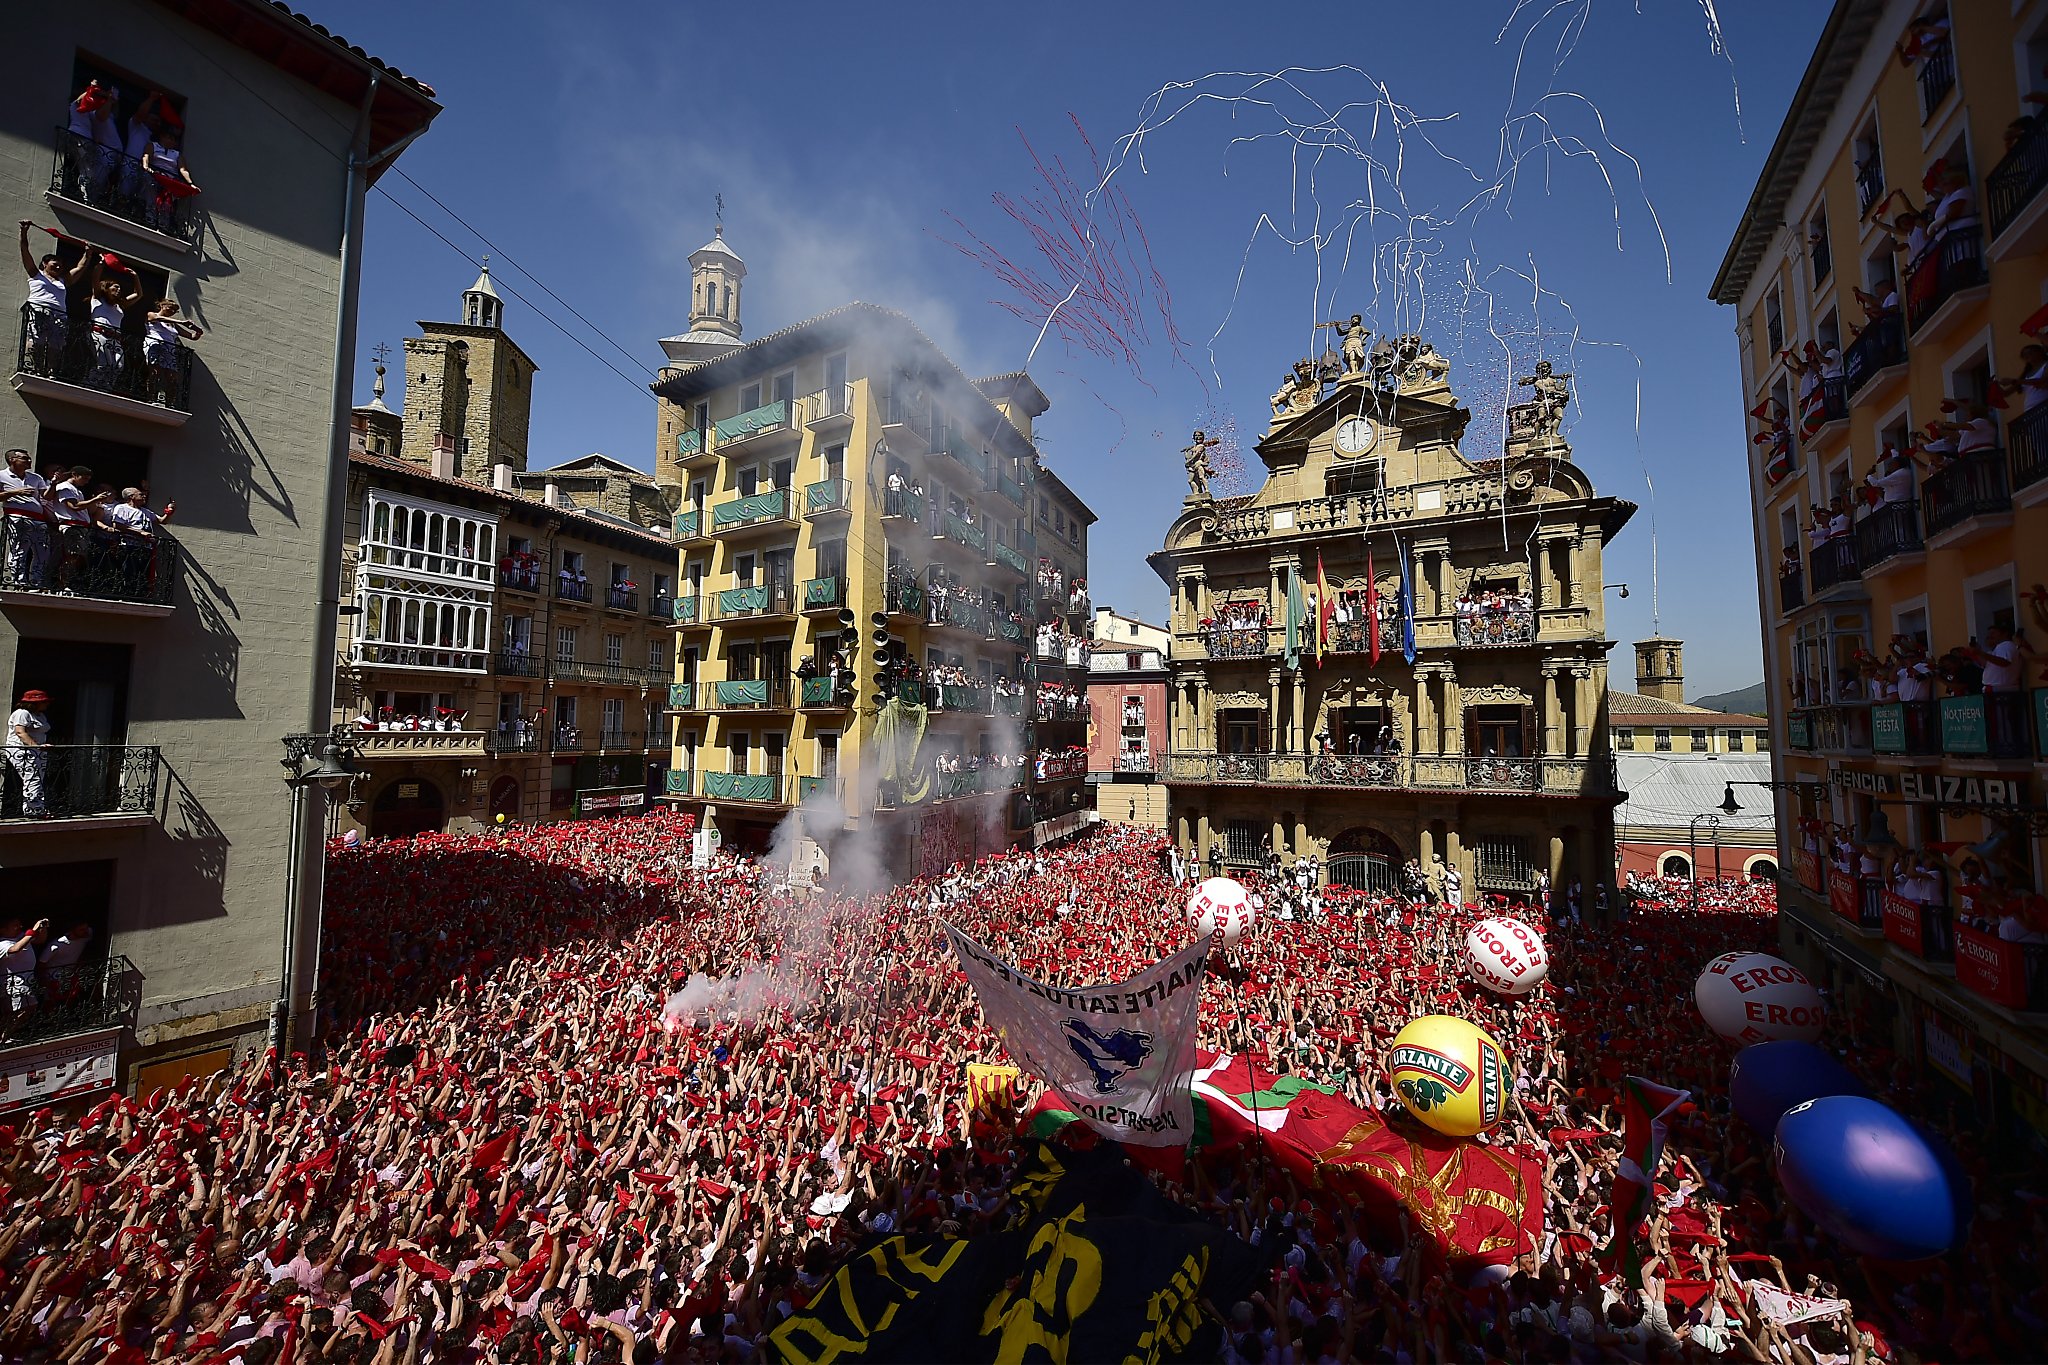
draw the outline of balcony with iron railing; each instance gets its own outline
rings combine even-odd
[[[853,671],[849,669],[842,672],[837,680],[829,676],[820,676],[800,679],[799,707],[808,710],[836,709],[841,710],[851,707],[857,699],[857,679]]]
[[[590,739],[580,727],[570,726],[555,726],[550,735],[550,752],[557,754],[570,754],[590,752]]]
[[[677,512],[672,519],[672,536],[678,543],[688,543],[707,539],[709,535],[709,520],[700,508]]]
[[[1198,633],[1209,657],[1215,659],[1253,659],[1265,657],[1269,650],[1270,628],[1261,626],[1245,628],[1214,628]]]
[[[679,464],[686,467],[696,464],[708,466],[711,462],[706,429],[689,428],[678,433],[676,448],[676,459]]]
[[[1923,124],[1931,120],[1955,85],[1956,75],[1954,49],[1950,42],[1945,40],[1927,50],[1920,56],[1917,75]]]
[[[145,822],[156,817],[161,758],[158,746],[95,744],[48,744],[34,748],[8,747],[0,752],[0,829],[11,823],[74,820]]]
[[[1819,382],[1820,405],[1819,410],[1820,423],[1822,427],[1849,420],[1849,407],[1845,376],[1822,377]],[[1812,438],[1808,438],[1807,443],[1810,449]]]
[[[935,539],[942,539],[973,551],[986,551],[987,533],[984,524],[969,521],[960,514],[946,512],[936,530]]]
[[[24,394],[167,426],[182,426],[190,414],[193,351],[177,341],[156,354],[147,353],[140,333],[115,334],[96,329],[89,321],[25,303],[21,308],[17,360],[11,386]]]
[[[10,513],[0,517],[0,603],[82,611],[102,611],[125,615],[166,616],[173,610],[173,590],[181,569],[182,549],[176,539],[161,526],[148,538],[119,535],[83,524],[75,527]]]
[[[1371,653],[1371,635],[1365,621],[1354,621],[1333,622],[1329,646],[1332,652],[1346,655]],[[1378,621],[1379,646],[1382,653],[1398,652],[1402,645],[1400,621],[1394,617]]]
[[[933,800],[948,800],[1013,790],[1024,784],[1023,768],[986,765],[978,768],[963,767],[954,771],[935,771],[933,775]]]
[[[957,630],[979,636],[985,636],[988,628],[988,618],[985,609],[956,593],[939,594],[928,591],[926,621],[930,628]]]
[[[347,646],[349,661],[361,667],[411,669],[430,671],[482,674],[488,670],[492,660],[490,652],[483,648],[466,649],[447,645],[418,644],[368,640],[351,640]]]
[[[1148,749],[1135,751],[1125,750],[1116,754],[1112,771],[1120,773],[1150,774],[1156,771],[1156,760],[1152,751]]]
[[[542,589],[543,572],[541,566],[530,558],[508,556],[499,566],[496,582],[501,589],[530,594],[538,594]]]
[[[671,593],[657,592],[649,596],[648,615],[657,620],[671,622],[674,618],[674,607],[676,600]]]
[[[924,496],[907,488],[889,488],[884,491],[883,515],[884,519],[896,518],[919,524],[924,523],[927,507]]]
[[[1886,192],[1881,156],[1874,148],[1868,158],[1855,163],[1854,176],[1857,192],[1859,214],[1866,213]]]
[[[1453,638],[1460,647],[1495,647],[1533,644],[1537,633],[1534,610],[1510,609],[1497,611],[1485,610],[1455,618]]]
[[[912,572],[900,569],[890,569],[885,577],[883,611],[891,617],[912,617],[922,621],[927,615],[927,591]]]
[[[90,215],[111,219],[126,229],[141,229],[144,235],[160,239],[178,251],[194,250],[202,229],[201,195],[180,177],[161,175],[146,168],[141,160],[60,127],[54,131],[52,169],[47,194],[87,209]]]
[[[554,660],[552,671],[556,680],[614,686],[644,686],[647,682],[647,674],[643,668],[625,664],[621,661],[564,659]]]
[[[1937,699],[1940,752],[1953,757],[1966,758],[2018,759],[2034,757],[2028,698],[2017,690],[1973,693]]]
[[[1906,294],[1907,323],[1913,336],[1929,339],[1946,329],[1941,326],[1929,327],[1952,299],[1986,284],[1982,227],[1973,225],[1950,228],[1934,243],[1908,276]]]
[[[934,711],[989,715],[994,713],[993,692],[988,684],[926,684],[926,705]]]
[[[32,977],[24,975],[15,982],[20,995],[8,1020],[0,1026],[0,1047],[13,1048],[134,1024],[141,1000],[142,976],[124,954],[104,958],[61,966],[39,966]]]
[[[1905,326],[1901,314],[1893,312],[1869,322],[1862,332],[1854,338],[1844,352],[1844,388],[1847,398],[1852,400],[1879,375],[1895,369],[1902,373],[1906,363]]]
[[[1169,784],[1235,784],[1527,794],[1608,798],[1615,791],[1612,757],[1589,758],[1436,756],[1430,755],[1321,755],[1254,753],[1173,752],[1163,755],[1159,771]]]
[[[541,730],[528,724],[517,724],[507,722],[484,734],[484,748],[486,753],[494,756],[521,753],[539,753],[542,747]]]
[[[789,490],[781,488],[771,488],[717,504],[711,508],[711,526],[713,535],[726,536],[745,531],[791,527],[794,523],[794,500]]]
[[[1805,605],[1804,576],[1796,566],[1791,572],[1781,574],[1778,579],[1780,607],[1781,613],[1790,613]]]
[[[1870,754],[1872,738],[1870,705],[1863,703],[1833,703],[1795,709],[1789,714],[1788,727],[1791,747],[1802,750],[1855,755]]]
[[[604,605],[607,610],[638,614],[639,610],[640,593],[635,589],[614,583],[605,590]]]
[[[669,709],[699,711],[749,710],[788,710],[794,705],[788,678],[770,679],[732,679],[714,682],[671,683]]]
[[[558,601],[584,605],[591,603],[592,593],[591,586],[588,582],[558,575],[555,581],[555,596]]]
[[[1941,752],[1940,720],[1936,699],[1928,699],[1874,703],[1870,709],[1871,747],[1876,754],[1913,755],[1933,755]]]
[[[601,730],[599,736],[599,747],[602,752],[642,752],[646,747],[641,732],[618,730]]]
[[[854,414],[854,385],[848,381],[835,386],[829,385],[799,398],[798,412],[799,420],[809,429],[820,432],[851,426]]]
[[[1008,569],[1017,575],[1028,579],[1031,575],[1031,569],[1024,555],[1014,548],[999,541],[994,544],[991,553],[993,563]]]
[[[1920,487],[1927,540],[1933,542],[1976,518],[2004,518],[2012,512],[2006,456],[2002,449],[1992,448],[1959,454],[1943,467],[1928,475]],[[1959,537],[1951,536],[1941,544],[1952,544]]]
[[[689,769],[678,769],[670,768],[663,771],[663,796],[672,798],[689,797],[696,792],[695,773]]]
[[[2005,246],[2000,239],[2037,199],[2044,184],[2048,184],[2048,122],[2037,116],[2025,121],[2025,129],[1985,179],[1985,198],[1990,234],[1996,248]]]
[[[1924,549],[1919,502],[1910,500],[1880,503],[1855,526],[1856,555],[1863,575],[1868,576],[1882,572],[1907,556],[1918,554]]]
[[[1888,888],[1882,888],[1879,897],[1881,928],[1886,941],[1924,964],[1952,967],[1955,959],[1955,925],[1951,908],[1943,903],[1911,900]]]
[[[1809,565],[1813,592],[1816,597],[1839,586],[1860,583],[1861,571],[1857,555],[1857,545],[1854,537],[1845,535],[1826,540],[1810,549]]]
[[[1955,925],[1954,967],[1956,984],[1977,997],[2016,1013],[2048,1014],[2048,943],[2007,940],[1997,933],[1960,922]]]
[[[801,432],[793,420],[794,406],[789,400],[777,400],[718,421],[713,426],[712,454],[723,457],[731,448],[752,443],[756,448],[783,444]]]
[[[804,614],[834,612],[846,607],[849,602],[848,582],[843,575],[832,574],[805,580],[801,586],[801,609]]]
[[[837,515],[849,515],[851,510],[852,492],[852,481],[842,478],[831,478],[809,484],[805,490],[805,515],[807,519],[816,520]]]
[[[1039,757],[1033,760],[1034,775],[1040,782],[1053,782],[1078,780],[1086,777],[1088,769],[1088,754],[1083,748],[1063,753]]]
[[[1008,616],[989,612],[986,635],[989,640],[1001,640],[1021,647],[1027,639],[1028,629],[1023,623]]]
[[[2048,401],[2024,411],[2009,420],[2006,429],[2006,438],[2011,457],[2011,477],[2013,493],[2021,494],[2048,478]]]
[[[797,613],[797,606],[791,582],[779,579],[772,582],[731,588],[719,591],[711,599],[717,620],[724,622],[791,617]]]
[[[916,455],[928,450],[932,442],[932,419],[930,407],[913,395],[893,388],[882,398],[884,438],[892,452],[899,455]]]
[[[679,627],[709,625],[711,613],[704,607],[701,595],[693,594],[676,598],[673,604],[673,623]]]
[[[738,801],[763,804],[788,804],[786,776],[780,773],[740,774],[706,771],[701,774],[702,794],[708,799]]]

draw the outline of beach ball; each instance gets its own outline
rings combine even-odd
[[[353,849],[359,846],[361,839],[359,831],[351,829],[344,834],[342,843],[344,847]]]
[[[1450,1016],[1432,1015],[1414,1019],[1397,1032],[1387,1058],[1388,1079],[1405,1107],[1422,1123],[1447,1136],[1466,1137],[1497,1126],[1504,1114],[1512,1079],[1502,1047],[1490,1034],[1465,1020]]]
[[[1891,1260],[1918,1260],[1940,1255],[1955,1245],[1966,1231],[1970,1209],[1968,1182],[1959,1169],[1899,1114],[1877,1101],[1861,1096],[1839,1095],[1812,1100],[1793,1107],[1779,1120],[1774,1141],[1779,1177],[1787,1195],[1825,1231],[1855,1253]]]
[[[1757,1132],[1772,1135],[1785,1112],[1807,1101],[1839,1095],[1867,1096],[1863,1083],[1827,1051],[1812,1043],[1788,1039],[1750,1045],[1737,1052],[1731,1067],[1729,1090],[1734,1111]]]
[[[1216,876],[1205,880],[1194,888],[1187,901],[1188,922],[1204,940],[1221,931],[1225,947],[1234,947],[1254,922],[1256,914],[1245,887],[1234,879]]]
[[[1518,920],[1501,917],[1481,920],[1468,931],[1465,943],[1466,965],[1473,978],[1493,993],[1514,997],[1529,995],[1545,977],[1549,967],[1547,948],[1539,932]]]
[[[1745,1044],[1790,1039],[1812,1042],[1822,1033],[1827,1013],[1818,990],[1800,969],[1778,957],[1756,952],[1730,952],[1712,960],[1695,982],[1695,1001],[1701,1015],[1710,1028],[1726,1041]]]

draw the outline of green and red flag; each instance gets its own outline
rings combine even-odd
[[[1646,1218],[1671,1119],[1689,1099],[1688,1091],[1670,1089],[1636,1076],[1626,1076],[1621,1091],[1624,1120],[1624,1146],[1609,1203],[1612,1234],[1607,1245],[1600,1250],[1598,1258],[1634,1282],[1643,1263],[1638,1232]]]

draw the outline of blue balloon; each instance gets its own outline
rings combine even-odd
[[[1802,1103],[1785,1112],[1776,1129],[1775,1144],[1779,1178],[1789,1198],[1825,1231],[1854,1252],[1888,1260],[1917,1260],[1943,1254],[1961,1239],[1969,1218],[1969,1192],[1966,1179],[1900,1115],[1874,1100],[1858,1096],[1831,1096]]]
[[[1798,1039],[1756,1043],[1739,1050],[1734,1059],[1728,1086],[1734,1111],[1757,1132],[1772,1135],[1785,1111],[1809,1100],[1840,1095],[1868,1096],[1864,1084],[1822,1047]]]

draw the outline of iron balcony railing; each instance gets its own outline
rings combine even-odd
[[[26,303],[21,307],[16,369],[18,373],[69,384],[182,413],[189,413],[193,355],[190,349],[176,342],[147,355],[139,332],[114,334],[94,329],[87,320]]]
[[[826,611],[846,607],[848,600],[848,584],[842,575],[827,575],[803,581],[801,607],[804,612]]]
[[[673,797],[686,797],[695,793],[694,773],[688,769],[665,769],[663,775],[663,795]]]
[[[838,513],[848,513],[851,507],[851,481],[843,478],[833,478],[812,483],[805,490],[805,516],[812,518]]]
[[[1789,613],[1805,605],[1804,577],[1796,567],[1792,572],[1781,574],[1778,581],[1781,613]]]
[[[701,774],[704,796],[713,799],[782,804],[787,802],[785,776],[779,773],[737,774],[707,771]]]
[[[641,732],[615,731],[606,730],[600,733],[599,742],[600,748],[607,751],[638,751],[644,748]]]
[[[927,706],[936,711],[993,714],[994,709],[992,689],[987,685],[927,684],[926,691]]]
[[[926,613],[927,596],[923,585],[911,574],[906,571],[891,569],[885,577],[884,594],[884,610],[887,614],[923,618]]]
[[[1904,364],[1906,358],[1903,318],[1895,312],[1869,322],[1860,335],[1854,338],[1844,354],[1844,384],[1846,393],[1851,399],[1878,371]]]
[[[1939,713],[1936,700],[1929,699],[1875,703],[1870,709],[1873,752],[1881,754],[1930,755],[1940,753]]]
[[[987,535],[985,526],[979,523],[970,522],[960,515],[948,512],[943,519],[943,538],[973,550],[981,551],[986,549]]]
[[[541,748],[541,734],[538,729],[525,725],[514,726],[501,724],[500,728],[486,733],[484,744],[487,753],[494,755],[517,753],[538,753]]]
[[[1323,755],[1255,753],[1171,752],[1160,756],[1159,772],[1169,784],[1233,783],[1314,787],[1362,787],[1413,790],[1452,790],[1605,797],[1615,791],[1612,757],[1586,758],[1433,756],[1429,755]]]
[[[885,489],[883,516],[888,517],[900,517],[919,523],[924,521],[926,503],[922,495],[905,488]]]
[[[1909,277],[1906,302],[1910,329],[1916,333],[1955,294],[1986,283],[1983,253],[1983,232],[1981,226],[1951,228],[1926,252]]]
[[[711,525],[714,533],[735,531],[743,528],[785,523],[793,521],[793,499],[787,489],[772,488],[717,504],[711,510]]]
[[[793,404],[787,400],[776,400],[714,423],[713,453],[722,453],[724,447],[750,440],[767,434],[793,430]]]
[[[1920,551],[1924,548],[1919,503],[1914,500],[1880,503],[1856,526],[1857,558],[1864,572],[1869,572],[1894,557]]]
[[[714,682],[671,683],[669,707],[673,710],[701,710],[787,709],[794,705],[788,679],[732,679]]]
[[[819,708],[844,709],[851,706],[857,698],[857,679],[852,669],[842,671],[836,680],[830,676],[820,676],[800,679],[799,706],[808,709]]]
[[[0,820],[37,820],[154,814],[161,763],[159,747],[104,744],[56,744],[33,748],[5,747],[0,753]]]
[[[484,648],[466,649],[447,646],[379,641],[350,641],[348,647],[350,661],[358,665],[474,672],[480,673],[489,669],[491,653]]]
[[[1991,237],[1995,240],[2032,203],[2048,180],[2048,128],[2038,117],[2028,122],[2025,130],[1985,179],[1986,201]]]
[[[1810,555],[1810,569],[1813,590],[1816,595],[1839,584],[1860,581],[1861,571],[1856,553],[1857,547],[1855,538],[1849,535],[1827,540],[1812,548]]]
[[[943,597],[927,593],[927,625],[957,629],[980,635],[986,635],[988,620],[983,608],[959,595],[951,592]]]
[[[2013,417],[2006,427],[2006,437],[2011,456],[2012,485],[2015,491],[2029,487],[2048,476],[2048,403],[2042,403]]]
[[[558,660],[553,665],[553,675],[560,680],[619,686],[637,686],[646,684],[647,676],[644,669],[617,661]]]
[[[538,593],[541,589],[542,572],[540,566],[531,562],[515,562],[501,564],[497,580],[498,586],[505,589],[527,593]]]
[[[179,178],[160,176],[144,167],[142,161],[63,128],[56,128],[50,192],[193,246],[201,231],[200,195]]]
[[[611,586],[606,590],[605,603],[607,609],[633,613],[637,613],[639,609],[639,594],[637,590],[618,586]]]
[[[141,977],[131,960],[121,955],[56,967],[40,967],[25,984],[27,999],[16,1004],[16,1013],[0,1029],[0,1045],[19,1046],[133,1023],[140,1001]]]
[[[1371,639],[1367,626],[1363,621],[1334,622],[1330,644],[1331,651],[1340,654],[1370,654]],[[1380,621],[1378,626],[1379,644],[1382,653],[1397,652],[1401,649],[1401,633],[1399,619],[1389,618]]]
[[[1931,119],[1955,84],[1956,77],[1953,46],[1944,40],[1940,45],[1921,57],[1917,76],[1921,99],[1923,124]]]
[[[848,381],[835,386],[829,385],[799,398],[799,420],[807,424],[822,422],[832,419],[852,416],[854,399],[854,385]]]
[[[1156,769],[1156,760],[1151,750],[1118,752],[1113,771],[1133,773],[1153,773]]]
[[[649,600],[648,613],[651,617],[665,621],[673,619],[676,599],[669,593],[654,593]]]
[[[1855,181],[1857,189],[1859,214],[1865,213],[1886,191],[1880,155],[1873,149],[1869,159],[1855,163]]]
[[[1075,780],[1086,776],[1088,756],[1084,749],[1042,757],[1034,760],[1034,772],[1037,780],[1050,782]]]
[[[792,585],[788,580],[777,579],[770,582],[726,589],[714,594],[713,601],[717,618],[721,620],[733,620],[794,615],[797,608]]]
[[[2004,451],[1992,447],[1958,455],[1949,464],[1926,477],[1921,486],[1927,536],[1935,537],[1974,517],[2009,512],[2012,506]]]
[[[989,639],[998,639],[1014,644],[1023,645],[1027,635],[1027,628],[1023,623],[1008,616],[1001,616],[991,613],[988,620],[987,635]]]
[[[1814,285],[1818,288],[1824,284],[1832,269],[1831,247],[1824,230],[1813,243],[1810,250]]]
[[[2028,697],[2019,691],[1978,692],[1942,698],[1937,702],[1941,752],[1954,757],[2012,759],[2031,757],[2033,752]]]
[[[585,733],[578,727],[564,727],[558,726],[552,732],[550,748],[553,753],[579,753],[588,751],[589,743]]]
[[[1520,645],[1533,643],[1536,635],[1536,623],[1533,611],[1523,610],[1483,611],[1472,615],[1456,617],[1454,624],[1454,639],[1459,646],[1482,647]]]
[[[672,517],[672,537],[680,543],[698,539],[708,534],[707,520],[700,509],[693,509],[688,511],[678,512]]]
[[[994,562],[1009,569],[1020,576],[1029,577],[1031,572],[1027,561],[1019,551],[1010,546],[998,542],[993,546],[992,557]]]
[[[161,525],[150,538],[117,534],[89,525],[70,526],[20,515],[0,515],[0,590],[49,594],[53,606],[62,606],[67,599],[85,599],[157,606],[171,605],[182,553],[179,542]]]
[[[591,589],[588,582],[558,576],[556,582],[556,596],[558,600],[587,604],[591,601]]]
[[[699,595],[693,595],[676,598],[673,604],[673,621],[679,625],[691,625],[708,623],[708,615],[701,610]]]
[[[1014,789],[1024,782],[1023,768],[989,765],[978,768],[962,768],[956,771],[941,771],[933,773],[933,797],[939,801]]]
[[[1820,380],[1821,420],[1824,425],[1848,419],[1848,404],[1846,380],[1843,376],[1824,377]]]
[[[1248,659],[1264,657],[1268,651],[1268,629],[1264,626],[1248,628],[1215,628],[1203,633],[1203,641],[1209,657],[1223,659]]]

